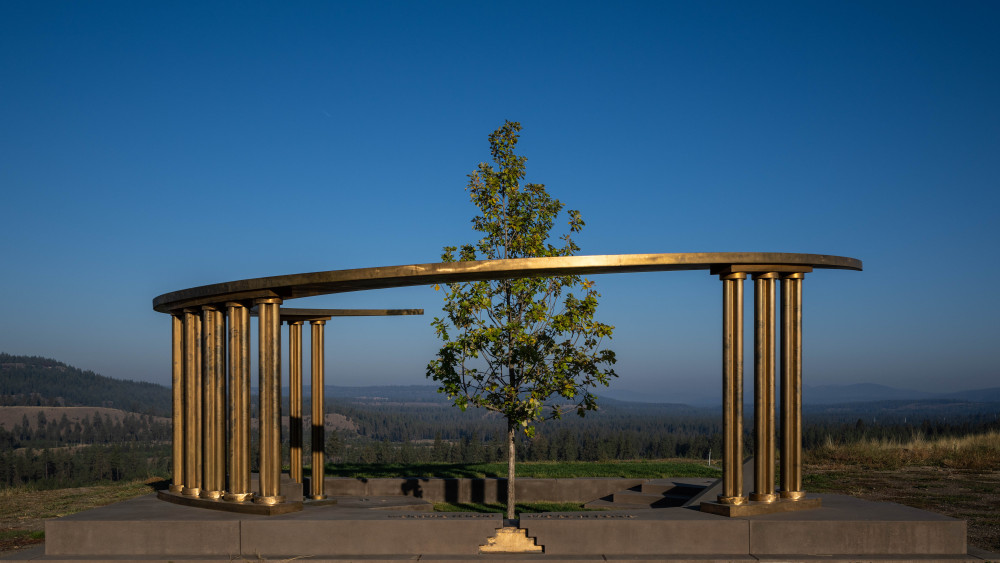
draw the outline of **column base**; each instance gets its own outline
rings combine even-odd
[[[742,505],[747,502],[747,498],[742,496],[734,496],[730,497],[719,495],[717,503],[725,505]]]
[[[700,511],[722,516],[731,517],[753,516],[757,515],[804,510],[820,509],[822,505],[820,498],[802,498],[795,501],[782,499],[772,503],[756,502],[751,502],[739,505],[725,504],[718,502],[701,502]]]
[[[252,500],[253,496],[252,492],[239,493],[227,492],[223,497],[224,500],[230,502],[248,502]]]
[[[183,485],[177,484],[170,484],[168,490],[172,493],[178,494],[182,494],[184,489]]]
[[[307,496],[305,502],[304,500],[304,505],[309,506],[330,506],[338,504],[338,499],[334,498],[327,497],[325,494],[321,496]]]
[[[253,503],[263,505],[268,505],[268,506],[280,504],[285,502],[285,497],[280,495],[268,496],[257,496],[255,495],[253,499]]]
[[[303,510],[303,503],[298,501],[280,503],[271,505],[257,504],[250,502],[227,502],[223,500],[211,500],[193,497],[186,495],[179,495],[160,490],[157,494],[158,499],[185,506],[244,514],[252,514],[270,516],[299,511]]]
[[[779,493],[781,499],[786,500],[797,501],[805,498],[806,492],[802,490],[798,491],[786,491],[782,490]]]
[[[182,495],[187,496],[198,497],[201,491],[200,487],[190,487],[184,486],[182,489]]]
[[[216,491],[202,490],[199,495],[199,498],[207,500],[221,500],[223,496],[223,491]]]
[[[749,500],[752,501],[766,503],[771,503],[776,501],[779,499],[779,495],[772,493],[758,493],[754,492],[749,495]]]

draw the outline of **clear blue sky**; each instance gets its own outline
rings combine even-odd
[[[169,319],[151,310],[151,299],[161,293],[208,283],[299,272],[437,261],[442,246],[473,240],[465,175],[489,156],[486,136],[507,118],[524,124],[520,152],[528,157],[528,180],[541,183],[588,222],[578,241],[584,254],[711,251],[779,251],[845,255],[865,260],[864,273],[822,271],[805,282],[805,365],[807,385],[867,382],[934,391],[996,386],[1000,333],[998,191],[1000,162],[1000,4],[993,2],[651,2],[647,3],[373,2],[7,2],[0,3],[0,290],[0,352],[48,356],[114,377],[169,382]],[[719,393],[721,284],[705,272],[594,277],[604,295],[599,316],[616,327],[619,389],[666,401]],[[328,380],[337,385],[424,383],[424,367],[438,347],[429,325],[443,295],[423,287],[299,300],[289,306],[425,307],[426,317],[337,320],[328,325]]]

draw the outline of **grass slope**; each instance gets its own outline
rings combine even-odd
[[[164,488],[168,483],[158,476],[150,479],[82,487],[48,490],[36,490],[26,487],[0,489],[0,552],[22,549],[42,542],[44,538],[44,520],[64,516],[85,510],[119,502]]]

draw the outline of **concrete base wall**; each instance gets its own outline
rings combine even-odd
[[[456,513],[428,513],[351,508],[375,503],[375,497],[363,501],[346,499],[339,505],[307,507],[299,512],[275,516],[243,515],[186,507],[160,501],[151,495],[46,522],[45,560],[99,560],[122,559],[144,561],[179,559],[229,560],[233,558],[287,559],[305,556],[312,561],[347,559],[421,560],[478,558],[478,548],[504,524],[500,514]],[[561,561],[626,559],[635,560],[748,560],[756,557],[777,560],[807,559],[966,560],[966,522],[892,503],[874,503],[837,495],[823,495],[823,508],[813,511],[729,518],[682,507],[624,511],[524,514],[520,522],[528,536],[544,547],[544,555],[513,557],[533,560],[550,558]]]

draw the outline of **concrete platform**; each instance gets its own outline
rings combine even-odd
[[[419,512],[411,504],[429,504],[413,497],[342,497],[337,505],[305,507],[299,512],[275,516],[244,515],[186,507],[160,501],[151,495],[46,522],[44,552],[33,550],[18,554],[16,561],[178,561],[285,560],[300,558],[310,561],[467,561],[490,560],[517,561],[793,561],[980,561],[984,558],[968,554],[965,521],[891,503],[875,503],[838,495],[823,495],[823,508],[813,511],[731,518],[709,514],[687,507],[636,510],[522,515],[521,527],[545,549],[542,555],[478,555],[478,548],[504,524],[500,514]]]

